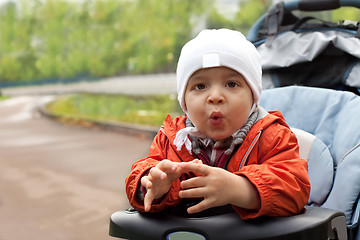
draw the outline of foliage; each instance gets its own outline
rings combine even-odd
[[[85,0],[79,1],[57,0],[20,0],[16,3],[10,1],[0,7],[0,85],[4,83],[35,82],[39,80],[54,79],[60,81],[82,77],[95,78],[128,74],[136,74],[160,72],[174,72],[182,45],[203,28],[229,28],[239,30],[246,34],[248,30],[255,22],[269,7],[272,1],[268,0],[245,0],[239,1],[239,9],[232,18],[220,13],[213,0],[196,1],[190,0]],[[345,7],[334,11],[325,11],[325,15],[331,20],[340,20],[345,16],[350,20],[359,21],[359,9]]]
[[[235,21],[238,22],[239,28],[239,30],[243,31],[243,32],[247,30],[248,26],[252,26],[258,19],[261,16],[269,9],[271,2],[272,1],[260,0],[255,0],[251,1],[247,1],[241,2],[240,7],[243,11],[239,11],[235,18]]]
[[[5,100],[9,98],[10,97],[4,96],[3,97],[0,93],[0,101],[3,100]]]
[[[174,97],[168,95],[152,96],[136,96],[114,95],[77,94],[77,95],[61,96],[47,106],[47,110],[56,115],[64,117],[70,117],[76,119],[85,119],[109,122],[127,122],[147,125],[160,126],[168,113],[172,114],[174,116],[181,114],[182,111]]]
[[[218,13],[214,5],[214,0],[195,1],[189,0],[135,0],[131,1],[123,0],[90,0],[76,1],[54,0],[19,0],[17,4],[10,2],[0,7],[0,83],[11,82],[28,82],[44,79],[67,79],[82,76],[95,78],[127,74],[136,74],[160,72],[173,72],[183,44],[196,34],[200,27],[220,28],[225,27],[247,31],[254,21],[258,17],[266,10],[259,0],[246,0],[233,20],[226,19]]]
[[[97,77],[108,76],[130,73],[143,73],[163,71],[173,71],[179,50],[177,50],[181,44],[190,38],[191,28],[189,21],[190,15],[200,13],[209,1],[182,1],[174,0],[165,2],[161,0],[144,1],[86,0],[80,3],[67,1],[49,0],[42,1],[34,0],[22,0],[18,6],[11,2],[0,8],[0,27],[2,31],[0,39],[0,81],[15,81],[54,78],[68,78],[84,73]]]
[[[358,22],[360,21],[360,10],[356,8],[350,7],[345,7],[332,11],[332,20],[335,21],[344,20],[344,16],[346,16],[346,20],[348,20]]]

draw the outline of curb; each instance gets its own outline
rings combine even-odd
[[[114,122],[105,122],[87,119],[77,119],[54,114],[48,111],[45,106],[54,100],[49,101],[45,102],[38,106],[37,107],[38,112],[43,116],[47,118],[63,124],[68,125],[75,126],[73,125],[81,126],[89,128],[95,128],[103,130],[107,130],[124,134],[132,135],[137,137],[144,138],[153,139],[159,131],[159,127],[146,126],[137,124],[128,123],[122,122],[124,123]]]

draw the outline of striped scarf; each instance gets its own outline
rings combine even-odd
[[[223,140],[217,141],[207,138],[198,137],[190,135],[192,148],[193,153],[206,164],[211,166],[215,166],[225,168],[228,161],[232,155],[235,150],[242,144],[251,127],[256,123],[259,113],[258,109],[250,115],[250,116],[243,127],[227,138]],[[193,127],[193,125],[188,117],[185,123],[186,127]]]

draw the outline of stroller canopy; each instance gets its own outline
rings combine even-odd
[[[296,1],[277,4],[250,29],[248,39],[253,42],[260,54],[262,59],[264,88],[268,88],[292,85],[300,85],[329,88],[343,90],[349,90],[359,95],[360,82],[360,78],[357,77],[360,72],[360,36],[359,23],[347,21],[336,23],[329,22],[311,17],[306,17],[300,18],[292,14],[291,10],[294,10]],[[354,1],[357,8],[360,2]],[[307,1],[307,3],[314,3],[317,1]]]

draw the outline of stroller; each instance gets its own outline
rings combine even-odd
[[[360,80],[359,76],[360,70],[360,32],[359,23],[346,20],[335,23],[326,21],[310,16],[299,18],[293,15],[292,11],[299,9],[306,11],[318,10],[335,9],[341,6],[351,6],[360,8],[360,1],[353,0],[347,1],[338,0],[318,1],[303,0],[299,1],[281,2],[270,9],[268,13],[258,20],[250,30],[247,37],[257,48],[262,58],[263,76],[263,88],[268,88],[279,87],[291,85],[298,85],[314,87],[319,87],[350,91],[359,94]]]
[[[299,215],[282,218],[264,217],[244,221],[227,206],[209,209],[201,213],[189,216],[186,212],[187,205],[181,205],[157,214],[140,213],[132,209],[113,213],[110,219],[110,236],[127,239],[164,239],[168,240],[187,239],[203,240],[222,239],[360,239],[359,224],[360,206],[359,202],[360,190],[360,103],[359,93],[360,81],[357,77],[360,70],[360,31],[357,24],[333,23],[322,21],[315,23],[309,23],[317,20],[312,17],[297,18],[292,11],[319,11],[336,9],[343,6],[351,6],[360,8],[360,1],[326,1],[300,0],[280,3],[274,6],[256,22],[249,32],[248,38],[257,48],[263,60],[263,76],[264,90],[259,104],[267,110],[280,110],[298,138],[300,147],[300,156],[308,161],[310,182],[312,187],[307,206]]]

